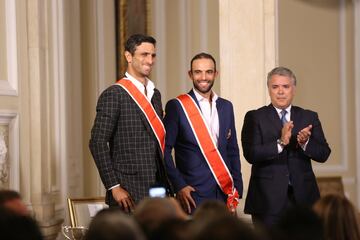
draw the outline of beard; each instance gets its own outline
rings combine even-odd
[[[199,81],[199,82],[194,80],[193,79],[193,84],[195,89],[204,94],[205,94],[211,91],[212,88],[214,84],[214,80],[210,81],[212,80],[204,80],[209,83],[207,86],[202,86],[198,83],[204,81]]]

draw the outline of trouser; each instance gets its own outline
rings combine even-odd
[[[288,189],[286,202],[285,202],[283,210],[277,214],[273,215],[265,214],[252,214],[252,220],[255,227],[263,227],[267,228],[271,227],[279,222],[281,215],[288,209],[292,207],[296,204],[293,187],[289,185]]]

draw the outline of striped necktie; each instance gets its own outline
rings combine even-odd
[[[282,110],[281,113],[281,122],[283,126],[286,122],[288,122],[286,118],[287,111],[286,110]]]

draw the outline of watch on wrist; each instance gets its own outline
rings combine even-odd
[[[277,142],[277,144],[282,145],[280,146],[284,147],[287,145],[280,139],[278,139]]]

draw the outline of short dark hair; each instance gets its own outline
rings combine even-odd
[[[140,240],[145,239],[143,233],[138,225],[132,217],[127,215],[119,208],[106,208],[99,211],[90,222],[89,228],[85,235],[84,239],[89,240],[113,240],[117,239]]]
[[[211,59],[213,61],[214,65],[214,70],[216,70],[216,62],[213,56],[210,54],[203,52],[200,53],[195,55],[192,59],[190,63],[190,71],[192,71],[192,65],[195,60],[200,59]]]
[[[140,45],[145,42],[153,44],[155,47],[156,43],[156,40],[152,37],[147,35],[139,34],[135,34],[131,36],[130,36],[126,42],[125,45],[125,51],[127,51],[131,53],[133,56],[136,50],[136,47]]]
[[[323,239],[323,226],[321,220],[313,210],[309,206],[301,205],[296,205],[286,210],[275,227],[277,227],[278,233],[284,237],[284,239],[305,240],[319,240]]]
[[[324,233],[325,239],[335,239],[339,240],[352,239],[359,239],[360,235],[360,228],[358,212],[354,205],[343,195],[332,193],[322,197],[314,204],[313,208],[318,215],[321,219],[324,226]]]
[[[268,73],[267,78],[267,85],[269,85],[269,82],[272,76],[274,75],[278,75],[282,76],[289,77],[294,85],[295,87],[296,85],[296,77],[294,73],[289,69],[285,67],[280,66],[273,69]]]
[[[215,240],[234,239],[253,240],[264,239],[264,237],[260,236],[259,232],[255,232],[251,227],[240,219],[234,216],[224,216],[215,218],[204,225],[199,231],[195,232],[195,240]]]
[[[0,206],[0,231],[2,239],[10,239],[17,240],[21,239],[34,240],[42,240],[43,238],[41,231],[39,226],[35,220],[29,216],[20,215],[10,210]]]
[[[11,190],[0,190],[0,206],[4,204],[9,201],[16,199],[21,199],[21,197],[19,193],[15,191]]]

